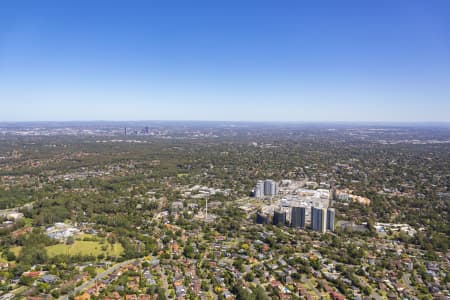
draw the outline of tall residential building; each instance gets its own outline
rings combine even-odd
[[[264,183],[264,195],[272,195],[272,187],[273,185],[271,180],[265,180]]]
[[[292,207],[291,218],[291,226],[295,228],[305,228],[306,210],[306,208],[304,207]]]
[[[259,224],[269,224],[267,215],[265,215],[261,213],[257,213],[256,218],[256,223]]]
[[[318,208],[312,207],[311,212],[311,224],[312,230],[322,232],[326,232],[327,226],[327,210],[325,209]]]
[[[323,217],[321,221],[322,221],[321,227],[322,231],[322,233],[325,233],[327,229],[326,226],[327,228],[327,209],[323,208],[322,211],[322,215]]]
[[[334,232],[335,228],[335,209],[333,208],[328,208],[327,213],[327,224],[326,229],[330,231]]]
[[[275,211],[273,217],[273,225],[285,225],[286,223],[286,212],[283,212]]]
[[[263,180],[259,180],[256,185],[254,191],[254,196],[257,198],[262,198],[265,196],[274,196],[278,194],[278,183],[272,180],[268,180],[261,181]]]
[[[269,196],[273,196],[278,194],[278,185],[275,181],[267,179],[264,182],[264,195]]]
[[[264,196],[264,181],[260,180],[259,180],[256,185],[254,193],[254,196],[257,198],[263,198]]]

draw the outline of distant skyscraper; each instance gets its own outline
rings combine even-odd
[[[314,231],[325,232],[326,232],[327,224],[326,220],[327,218],[327,210],[325,209],[318,208],[312,207],[311,212],[311,226]]]
[[[291,218],[291,226],[295,228],[305,228],[306,210],[306,208],[304,207],[292,207]]]
[[[330,207],[327,211],[327,224],[326,229],[330,231],[334,232],[335,228],[335,209],[331,208]]]
[[[276,211],[274,212],[273,221],[273,225],[285,225],[286,223],[286,212],[280,212]]]

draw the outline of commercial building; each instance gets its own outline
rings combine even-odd
[[[335,212],[334,208],[328,208],[327,211],[327,218],[326,225],[327,223],[326,229],[333,232],[335,231]]]
[[[325,233],[327,228],[327,210],[318,208],[312,207],[311,212],[311,224],[312,230]]]
[[[285,225],[286,223],[286,212],[274,211],[273,220],[273,225]]]
[[[254,192],[254,196],[257,198],[263,198],[264,196],[264,181],[260,180],[259,180],[256,185]]]
[[[267,179],[263,181],[261,180],[260,179],[257,183],[254,190],[254,196],[257,198],[263,198],[266,196],[274,196],[278,194],[278,183],[272,180]]]
[[[261,198],[265,198],[266,202],[261,208],[259,212],[266,217],[268,223],[279,224],[288,224],[293,228],[311,228],[317,232],[335,231],[335,209],[328,209],[331,205],[331,191],[326,189],[317,189],[313,190],[304,188],[305,184],[304,182],[288,180],[282,180],[279,185],[275,181],[267,179],[258,181],[254,190],[255,197]],[[256,216],[257,223],[263,223],[267,221],[262,216]]]
[[[292,207],[291,216],[291,226],[295,228],[305,228],[306,222],[306,208],[304,207]]]
[[[264,195],[269,196],[274,196],[278,194],[278,185],[275,181],[266,179],[264,182]]]
[[[269,219],[267,215],[261,213],[257,213],[256,218],[256,223],[259,224],[267,224],[269,223]]]

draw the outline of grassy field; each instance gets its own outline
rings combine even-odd
[[[76,240],[73,245],[59,244],[47,247],[47,252],[50,257],[61,255],[75,255],[79,254],[84,255],[92,255],[97,256],[103,254],[106,256],[120,256],[123,251],[123,246],[119,243],[114,244],[111,249],[111,244],[107,243],[106,244],[102,244],[96,241],[84,241]],[[106,246],[106,251],[102,250],[102,246]]]
[[[16,247],[12,247],[10,250],[17,256],[19,255],[22,247],[18,246]]]
[[[120,256],[123,251],[123,246],[119,243],[114,244],[112,248],[109,243],[102,244],[97,241],[86,241],[76,240],[73,245],[59,244],[47,247],[46,246],[47,252],[49,257],[53,257],[59,255],[75,255],[79,254],[84,255],[92,255],[97,256],[103,254],[106,256]],[[21,250],[21,247],[14,247],[10,249],[18,256]],[[106,251],[102,250],[102,246],[106,245]]]

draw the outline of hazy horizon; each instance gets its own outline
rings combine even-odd
[[[14,121],[0,121],[0,126],[9,125],[38,125],[42,124],[57,125],[62,124],[66,125],[77,124],[113,125],[128,126],[141,126],[155,124],[169,124],[173,123],[190,124],[194,123],[205,124],[224,124],[237,125],[241,124],[270,125],[317,125],[332,126],[330,125],[345,126],[382,126],[393,127],[397,126],[404,127],[412,127],[416,126],[421,127],[446,127],[450,126],[450,122],[444,121],[429,121],[407,122],[403,121],[399,122],[391,121],[321,121],[258,121],[238,120],[234,121],[230,120],[167,120],[159,120],[153,119],[155,120],[52,120],[42,120],[38,121],[34,120]]]

